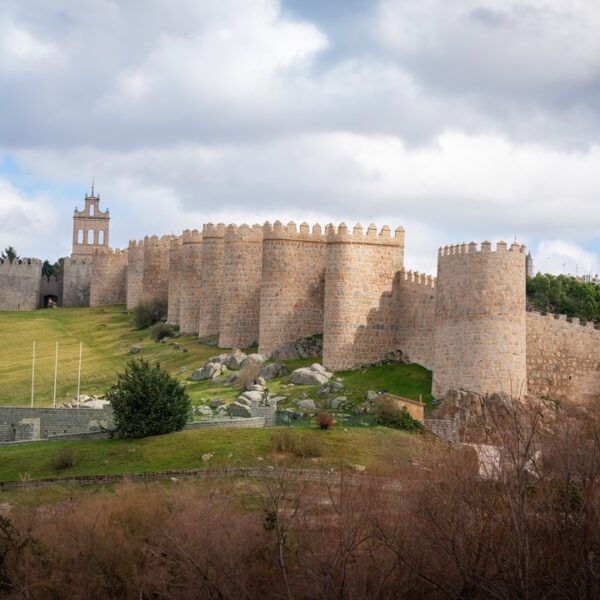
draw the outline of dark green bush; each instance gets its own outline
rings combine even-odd
[[[107,393],[107,399],[111,402],[114,413],[115,429],[111,433],[112,437],[129,438],[137,438],[168,433],[182,429],[187,421],[191,406],[189,397],[185,391],[184,385],[160,368],[157,362],[153,367],[144,359],[133,359],[128,364],[124,373],[118,375],[118,381]]]
[[[161,321],[162,322],[158,322],[151,326],[150,330],[150,334],[152,338],[157,342],[167,337],[171,337],[178,332],[178,328],[173,325],[167,324]]]
[[[153,297],[149,298],[142,298],[133,311],[134,315],[133,320],[136,327],[141,329],[165,320],[167,316],[168,303],[166,298],[162,297]]]

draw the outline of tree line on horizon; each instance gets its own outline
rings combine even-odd
[[[537,311],[558,314],[565,314],[570,317],[574,317],[589,321],[600,322],[600,285],[592,282],[585,282],[568,275],[555,275],[539,273],[533,277],[528,277],[526,284],[527,307]]]

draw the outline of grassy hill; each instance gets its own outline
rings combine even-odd
[[[0,405],[28,406],[31,398],[32,358],[32,343],[36,341],[35,406],[51,406],[54,379],[55,347],[59,342],[59,361],[57,391],[57,405],[76,396],[79,343],[83,342],[81,394],[103,394],[131,358],[129,351],[133,345],[141,346],[142,352],[138,356],[157,361],[172,374],[184,380],[209,357],[222,352],[218,348],[204,344],[194,337],[181,337],[159,345],[151,339],[147,330],[134,329],[131,316],[122,305],[98,309],[59,309],[30,312],[0,312],[0,341],[3,351],[3,357],[0,363]],[[385,390],[417,400],[421,397],[426,404],[430,400],[431,378],[430,372],[416,365],[389,365],[338,374],[346,386],[341,394],[357,405],[363,400],[367,390]],[[235,387],[207,382],[189,382],[187,387],[194,404],[203,403],[215,398],[232,401],[239,392]],[[270,391],[288,394],[288,399],[282,406],[288,405],[300,394],[312,394],[317,386],[289,386],[289,376],[270,382]],[[289,369],[312,363],[315,359],[285,361]]]
[[[315,427],[290,430],[286,428],[237,430],[229,429],[191,430],[137,440],[94,440],[61,442],[33,443],[0,448],[0,481],[95,475],[150,472],[188,468],[236,466],[265,466],[283,464],[293,467],[329,468],[361,463],[372,473],[384,474],[413,457],[423,445],[420,436],[382,427],[358,428],[337,427],[329,431],[320,431]],[[278,451],[274,438],[283,432],[292,433],[299,438],[308,440],[313,456],[304,457]],[[59,452],[65,447],[74,449],[75,466],[65,469],[58,469],[55,462]]]

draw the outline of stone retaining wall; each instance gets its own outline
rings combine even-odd
[[[0,407],[0,442],[29,441],[37,439],[46,439],[64,434],[77,434],[100,431],[101,427],[108,428],[113,427],[113,412],[111,408],[106,409],[72,408],[36,408],[14,407]]]

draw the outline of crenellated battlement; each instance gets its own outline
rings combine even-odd
[[[203,229],[202,233],[203,239],[212,238],[223,238],[225,234],[226,227],[224,223],[212,224],[214,223],[208,223],[203,225]]]
[[[263,239],[263,230],[262,226],[255,224],[251,226],[244,224],[238,226],[234,224],[229,224],[226,229],[224,238],[226,243],[229,242],[239,241],[248,242],[261,243]]]
[[[0,259],[0,268],[5,269],[17,269],[24,270],[33,268],[34,269],[41,268],[42,264],[42,261],[38,259],[26,258],[16,259],[11,263],[8,259]]]
[[[144,246],[144,241],[143,239],[141,240],[129,240],[128,247],[131,248],[143,248]]]
[[[342,243],[365,244],[396,246],[404,246],[405,232],[404,227],[399,227],[395,229],[393,238],[390,226],[384,225],[379,232],[374,224],[370,224],[365,230],[359,222],[350,230],[343,221],[337,228],[331,224],[327,226],[326,231],[327,243]]]
[[[549,313],[544,313],[537,311],[528,311],[528,314],[541,319],[546,319],[549,321],[557,321],[569,324],[576,328],[596,331],[600,334],[600,330],[593,321],[582,322],[581,318],[571,317],[565,314]]]
[[[492,243],[488,241],[484,241],[479,245],[475,242],[457,244],[444,246],[438,249],[438,257],[445,257],[458,255],[482,253],[497,253],[499,254],[509,252],[526,254],[526,246],[518,243],[514,241],[509,247],[506,242],[502,241],[497,242],[495,251],[492,248]]]
[[[298,227],[295,222],[291,221],[286,225],[282,224],[279,220],[273,223],[267,222],[263,225],[263,240],[283,240],[296,241],[317,242],[321,243],[326,242],[326,237],[320,224],[313,225],[312,230],[308,224],[304,222]]]
[[[93,252],[93,256],[112,256],[123,257],[128,255],[128,249],[124,249],[105,247],[100,248],[95,248]]]
[[[416,271],[408,270],[402,270],[400,273],[400,277],[402,281],[414,284],[420,286],[431,288],[435,288],[436,284],[436,278],[430,275]]]
[[[181,244],[197,244],[202,243],[203,239],[203,233],[196,229],[191,230],[187,229],[182,232],[181,239]]]
[[[85,257],[80,256],[76,257],[68,257],[64,259],[64,264],[72,266],[77,265],[90,265],[92,261],[90,256]]]
[[[144,248],[159,247],[166,249],[170,247],[171,238],[172,239],[177,236],[169,235],[164,235],[160,238],[154,234],[153,236],[145,236],[143,242]]]

